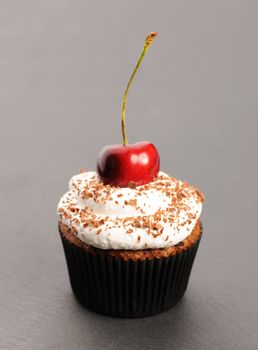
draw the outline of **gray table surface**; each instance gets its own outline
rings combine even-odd
[[[257,153],[258,103],[257,95],[258,87],[257,1],[214,0],[174,1],[76,1],[72,0],[30,1],[1,1],[0,6],[0,210],[1,234],[0,257],[0,349],[216,349],[253,350],[258,348],[258,297],[257,293],[258,235],[257,229],[258,175]],[[204,234],[185,298],[174,309],[153,317],[134,320],[115,319],[99,315],[82,308],[74,299],[70,287],[62,248],[57,229],[56,205],[62,193],[66,191],[69,178],[81,168],[94,169],[97,155],[104,144],[120,143],[120,112],[123,90],[142,47],[147,32],[156,30],[160,35],[150,50],[128,97],[128,131],[130,142],[149,138],[159,148],[163,170],[178,178],[184,179],[201,188],[207,198],[203,214]]]

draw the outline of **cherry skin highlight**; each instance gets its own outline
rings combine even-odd
[[[122,145],[109,145],[104,147],[99,154],[97,162],[97,171],[100,178],[103,183],[121,187],[126,187],[130,186],[130,183],[139,186],[154,181],[158,176],[160,165],[160,161],[159,154],[155,146],[151,142],[143,141],[132,144]]]

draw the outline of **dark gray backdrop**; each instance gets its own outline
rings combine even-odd
[[[249,350],[258,349],[258,307],[257,286],[258,242],[257,235],[258,167],[257,163],[258,87],[257,1],[220,0],[168,1],[76,1],[72,0],[30,1],[0,0],[0,199],[1,240],[0,249],[0,349],[219,349]],[[140,53],[146,33],[157,30],[159,34],[138,75],[128,98],[128,135],[131,142],[144,139],[152,140],[159,148],[163,170],[200,187],[207,197],[203,214],[204,234],[187,293],[182,302],[172,310],[151,318],[132,320],[112,319],[84,310],[74,299],[70,288],[62,249],[57,230],[56,205],[62,193],[67,190],[69,178],[81,168],[94,169],[97,155],[103,145],[121,142],[120,121],[121,99],[127,80]]]

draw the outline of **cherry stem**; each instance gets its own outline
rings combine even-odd
[[[145,40],[144,47],[140,57],[137,63],[129,80],[124,94],[122,108],[122,130],[123,140],[123,144],[125,147],[128,143],[128,141],[126,133],[125,118],[126,108],[127,96],[132,82],[137,71],[140,66],[142,61],[153,41],[157,35],[157,32],[153,32],[149,33]]]

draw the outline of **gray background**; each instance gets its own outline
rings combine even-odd
[[[0,349],[226,349],[258,349],[258,323],[257,268],[258,260],[257,215],[258,187],[257,183],[258,67],[258,2],[242,0],[149,1],[77,1],[71,0],[25,1],[0,0],[0,157],[1,161],[0,182],[0,218],[1,226],[0,265]],[[129,141],[149,139],[159,148],[163,170],[200,187],[207,197],[203,217],[205,231],[185,298],[172,310],[150,318],[133,320],[114,319],[95,314],[82,308],[75,300],[71,292],[60,240],[57,231],[56,205],[62,193],[66,191],[69,178],[81,168],[94,169],[98,152],[106,144],[121,142],[120,121],[121,100],[126,83],[140,53],[146,33],[156,30],[160,34],[150,50],[130,92],[127,113]]]

